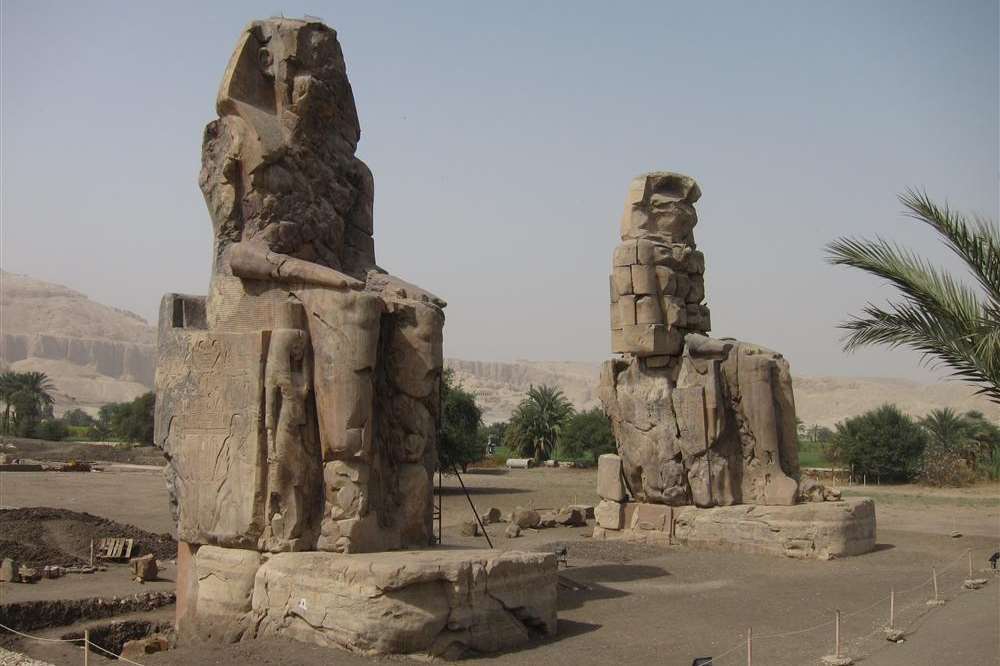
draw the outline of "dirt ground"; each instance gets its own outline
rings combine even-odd
[[[754,635],[754,663],[769,666],[817,664],[822,655],[832,653],[834,610],[843,611],[843,650],[859,663],[877,666],[911,666],[1000,664],[1000,576],[980,591],[961,591],[968,567],[967,552],[972,549],[977,576],[991,577],[986,559],[1000,545],[1000,486],[941,491],[912,486],[849,488],[849,494],[869,494],[876,499],[879,524],[877,551],[863,556],[824,562],[674,548],[664,549],[591,541],[589,528],[563,528],[533,532],[513,541],[502,536],[503,525],[489,527],[495,546],[502,549],[548,549],[557,541],[569,546],[569,567],[561,572],[569,585],[559,592],[559,634],[551,640],[508,654],[478,657],[473,662],[507,664],[674,664],[688,666],[695,656],[714,656],[716,666],[745,664],[745,630],[751,625]],[[111,469],[98,474],[0,473],[0,504],[11,506],[68,506],[157,532],[170,529],[165,492],[159,472]],[[593,470],[538,469],[464,475],[478,511],[495,506],[505,512],[518,506],[544,508],[595,501]],[[190,646],[145,658],[147,665],[216,664],[255,666],[267,664],[367,664],[381,662],[317,647],[274,640],[227,646]],[[471,518],[471,510],[455,479],[446,477],[443,497],[446,546],[485,547],[484,539],[458,536],[458,524]],[[887,621],[889,589],[895,587],[897,625],[909,631],[903,644],[885,642],[880,628]],[[48,647],[43,657],[54,664],[82,662],[79,648]],[[929,608],[931,567],[938,569],[943,607]],[[23,642],[19,648],[38,658],[43,656]],[[964,536],[950,538],[956,527]]]

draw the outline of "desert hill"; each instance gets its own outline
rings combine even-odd
[[[14,371],[44,371],[55,384],[56,414],[78,406],[92,412],[105,403],[130,400],[152,389],[155,369],[155,330],[139,315],[94,302],[82,294],[66,287],[7,272],[0,272],[0,366]]]
[[[70,288],[0,271],[0,366],[16,371],[45,371],[56,386],[57,414],[77,406],[93,411],[105,403],[129,400],[152,389],[155,369],[155,327],[131,312],[103,305]],[[889,401],[918,417],[937,407],[950,407],[958,411],[977,409],[1000,422],[1000,408],[975,395],[967,386],[956,382],[926,384],[900,379],[883,378],[795,377],[795,396],[799,416],[805,423],[829,426]],[[600,363],[526,361],[498,362],[446,359],[446,364],[465,387],[476,395],[488,422],[506,420],[531,385],[549,384],[559,387],[579,410],[599,406],[596,389]]]
[[[823,377],[794,377],[797,416],[806,424],[831,427],[843,419],[858,415],[887,402],[894,403],[911,416],[922,416],[935,408],[950,407],[959,412],[979,410],[995,421],[1000,421],[1000,407],[979,396],[975,396],[973,390],[958,382],[928,384],[894,378]],[[446,359],[446,365],[454,370],[456,379],[467,389],[476,395],[488,422],[507,419],[530,385],[548,384],[559,387],[579,410],[598,406],[597,389],[599,364],[520,361],[510,362],[489,362]]]

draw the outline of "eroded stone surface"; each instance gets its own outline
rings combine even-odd
[[[777,353],[746,342],[706,337],[711,327],[704,287],[705,256],[696,248],[694,229],[698,220],[694,206],[702,192],[692,178],[671,172],[653,172],[637,178],[631,183],[621,224],[621,243],[613,254],[611,281],[612,350],[625,356],[603,364],[599,394],[616,436],[628,496],[643,502],[679,506],[692,504],[702,507],[742,504],[791,505],[798,499],[798,467],[794,401],[788,363]],[[600,491],[607,480],[599,471],[599,494],[605,499],[622,500],[611,491]]]
[[[217,101],[218,118],[205,127],[200,181],[215,233],[208,297],[167,295],[161,304],[157,374],[156,441],[169,457],[168,482],[183,542],[276,552],[320,550],[359,552],[429,545],[432,535],[431,477],[436,461],[436,427],[439,417],[444,302],[427,291],[387,273],[375,264],[373,225],[374,180],[366,165],[354,155],[361,129],[336,32],[318,22],[278,18],[250,23],[243,33],[224,74]]]
[[[605,523],[599,519],[593,537],[600,539],[620,539],[662,544],[680,544],[708,549],[778,555],[803,559],[829,559],[866,553],[875,548],[876,520],[874,503],[868,498],[853,498],[847,500],[807,503],[791,506],[744,505],[701,509],[693,506],[677,507],[630,502],[624,506],[624,529],[615,528],[612,521]]]
[[[554,634],[556,625],[556,561],[554,555],[538,553],[471,551],[407,552],[347,555],[323,553],[286,553],[273,556],[258,570],[253,591],[253,616],[257,636],[279,635],[322,645],[335,645],[363,654],[422,653],[451,656],[467,651],[491,652],[520,645],[536,636]]]

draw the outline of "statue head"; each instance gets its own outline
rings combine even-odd
[[[254,130],[260,142],[260,159],[265,160],[301,135],[325,136],[338,144],[347,152],[353,153],[360,137],[360,128],[352,90],[347,77],[343,54],[334,30],[317,21],[274,18],[249,23],[230,60],[218,94],[217,109],[220,116],[239,116]]]
[[[652,172],[635,178],[631,183],[621,223],[621,239],[626,240],[642,238],[661,244],[683,244],[694,245],[692,231],[697,222],[697,214],[693,206],[702,194],[696,180],[685,175],[671,172]]]

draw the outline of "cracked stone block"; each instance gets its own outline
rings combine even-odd
[[[249,626],[248,621],[255,576],[261,564],[261,555],[256,551],[208,546],[201,546],[194,555],[196,578],[196,600],[194,604],[196,619],[188,624],[200,639],[221,639],[226,642],[234,642],[243,637]]]
[[[703,509],[692,507],[674,507],[675,537],[678,542],[700,547],[779,555],[800,559],[829,559],[866,553],[875,549],[876,519],[874,502],[867,498],[852,498],[834,502],[814,502],[789,506],[742,505]]]
[[[491,652],[520,646],[535,638],[555,633],[557,572],[555,556],[549,553],[493,552],[479,550],[409,551],[348,555],[317,552],[276,554],[258,570],[253,591],[252,616],[257,624],[256,637],[280,636],[321,645],[334,645],[361,654],[415,654],[454,657],[469,651]]]
[[[595,518],[598,526],[605,529],[618,530],[623,528],[623,504],[620,502],[606,500],[602,500],[594,509]]]
[[[618,502],[624,501],[626,495],[625,488],[622,476],[622,460],[617,454],[604,454],[598,457],[598,474],[597,487],[598,495],[603,499]]]

